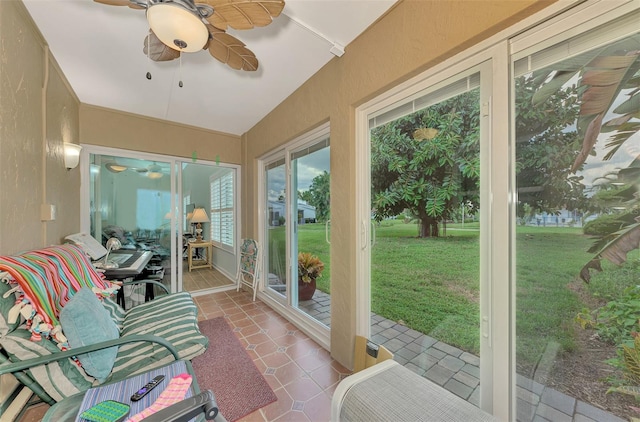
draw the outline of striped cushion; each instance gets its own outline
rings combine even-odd
[[[150,334],[162,337],[171,342],[178,351],[181,359],[188,360],[203,353],[208,345],[209,339],[201,334],[197,322],[197,308],[188,292],[182,292],[159,297],[152,301],[137,306],[125,312],[109,298],[104,299],[103,305],[110,313],[115,322],[122,326],[121,336],[145,334]],[[87,375],[82,368],[69,359],[33,368],[29,372],[50,396],[57,401],[69,396],[86,390],[97,383],[94,378]],[[173,357],[167,349],[155,343],[138,343],[120,345],[112,372],[105,382],[115,381],[156,368],[174,361]],[[58,348],[53,341],[44,339],[39,342],[30,341],[31,333],[24,326],[0,339],[0,345],[8,352],[10,360],[14,362],[56,352]]]
[[[111,318],[118,328],[119,331],[122,332],[124,320],[126,313],[126,311],[121,308],[112,298],[107,297],[103,299],[102,303],[104,308],[105,308],[111,317]]]
[[[57,401],[85,390],[92,387],[95,378],[89,376],[72,359],[64,359],[59,361],[31,368],[27,372],[53,399]],[[0,345],[8,354],[12,362],[29,359],[36,358],[58,352],[59,350],[53,341],[46,339],[36,342],[30,340],[32,334],[23,327],[0,338]]]
[[[188,292],[182,292],[159,297],[152,301],[137,306],[127,311],[121,336],[149,334],[161,337],[169,341],[178,351],[180,358],[184,360],[190,360],[204,352],[210,340],[201,334],[197,322],[197,308]],[[174,360],[172,355],[162,345],[146,343],[130,343],[119,347],[112,374],[113,379],[118,379],[169,363]]]

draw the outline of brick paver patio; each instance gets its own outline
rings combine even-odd
[[[441,342],[429,336],[372,313],[371,341],[382,344],[394,354],[394,360],[420,375],[432,381],[477,406],[479,405],[479,369],[480,359],[476,356]],[[607,412],[522,376],[518,374],[516,380],[517,414],[517,422],[541,422],[545,421],[562,422],[603,422],[625,422],[625,420]],[[299,308],[326,325],[330,327],[330,296],[318,290],[312,299],[299,303]]]

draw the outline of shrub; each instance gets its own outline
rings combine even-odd
[[[620,298],[610,301],[597,311],[597,318],[595,323],[595,327],[598,333],[603,340],[616,344],[621,344],[631,339],[632,333],[638,325],[640,314],[640,285],[626,288],[623,294]]]
[[[602,236],[618,231],[625,225],[630,224],[629,219],[631,217],[631,213],[626,214],[605,214],[585,224],[583,228],[583,233],[587,235]]]

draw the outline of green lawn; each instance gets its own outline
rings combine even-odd
[[[398,321],[414,329],[475,354],[479,354],[479,238],[478,223],[466,223],[464,229],[458,224],[448,224],[447,237],[418,239],[416,225],[388,219],[376,227],[377,240],[372,252],[372,311],[391,320]],[[576,292],[566,286],[575,280],[580,269],[591,255],[586,252],[592,241],[577,228],[533,227],[517,227],[517,353],[519,362],[535,363],[543,351],[548,341],[556,341],[565,352],[573,349],[574,326],[573,318],[584,306]],[[325,241],[324,224],[299,225],[299,250],[316,254],[326,263],[326,269],[322,279],[318,280],[318,288],[330,293],[329,245]],[[273,244],[284,248],[284,227],[270,229]],[[278,255],[284,260],[284,250],[279,250]]]

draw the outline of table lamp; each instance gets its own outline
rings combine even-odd
[[[106,241],[107,252],[102,263],[98,262],[94,264],[97,268],[108,269],[113,269],[119,267],[118,263],[112,261],[108,261],[108,258],[111,251],[119,249],[123,246],[118,238],[112,237]]]
[[[196,223],[196,238],[198,242],[203,241],[202,232],[202,227],[201,223],[210,221],[208,217],[204,208],[196,208],[193,212],[192,217],[190,221],[192,224]]]

